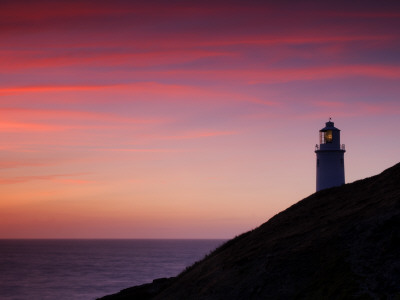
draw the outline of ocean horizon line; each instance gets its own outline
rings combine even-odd
[[[40,241],[49,240],[93,240],[93,241],[97,240],[101,241],[110,240],[149,240],[147,241],[154,240],[184,240],[229,240],[232,238],[0,238],[0,241],[13,240],[36,240]]]

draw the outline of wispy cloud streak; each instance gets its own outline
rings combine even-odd
[[[40,175],[24,176],[8,177],[4,178],[0,177],[0,185],[15,184],[23,183],[31,181],[57,181],[65,183],[78,184],[82,184],[89,183],[92,181],[80,179],[75,178],[78,177],[76,176],[87,175],[85,174],[81,174],[77,173],[79,174],[62,174]],[[74,178],[70,178],[70,177],[74,177]]]
[[[397,2],[301,1],[282,2],[262,1],[233,2],[228,0],[167,2],[159,0],[139,1],[2,0],[0,5],[0,165],[1,203],[9,222],[0,219],[0,237],[43,237],[50,222],[58,212],[69,212],[58,223],[67,237],[74,237],[81,228],[88,228],[86,237],[101,236],[106,228],[108,237],[121,236],[120,230],[125,230],[127,237],[174,237],[228,237],[252,228],[280,210],[314,191],[314,145],[323,122],[331,116],[343,133],[343,142],[351,141],[346,160],[346,175],[349,181],[371,175],[398,161],[399,141],[392,135],[399,126],[400,106],[400,7]],[[228,221],[220,229],[204,230],[207,219],[220,219],[221,210]],[[174,220],[168,233],[162,230],[168,220]],[[42,227],[31,227],[37,220],[45,220]],[[121,220],[121,226],[112,230],[115,220]]]

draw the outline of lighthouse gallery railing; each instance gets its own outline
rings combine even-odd
[[[345,144],[341,144],[340,146],[340,150],[345,150]],[[315,150],[320,150],[320,147],[317,143],[315,146]]]

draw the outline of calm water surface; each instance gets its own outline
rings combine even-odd
[[[225,241],[221,240],[0,240],[0,298],[5,300],[14,299],[94,299],[120,290],[131,286],[150,282],[155,278],[175,276],[185,268],[203,257]]]

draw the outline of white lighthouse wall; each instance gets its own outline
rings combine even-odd
[[[339,150],[337,151],[318,151],[317,154],[317,184],[317,191],[328,188],[341,185],[345,183],[344,162],[344,151]]]

